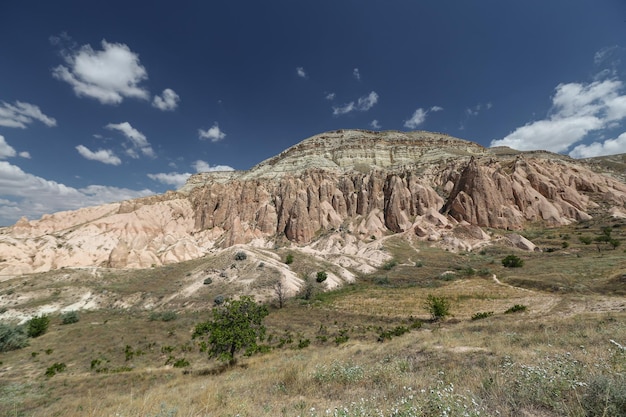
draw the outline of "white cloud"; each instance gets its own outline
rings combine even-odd
[[[430,109],[431,112],[436,112],[443,111],[444,109],[443,107],[437,106],[432,106]]]
[[[18,153],[19,156],[26,159],[31,159],[31,157],[30,153],[26,151],[23,151]]]
[[[138,54],[132,52],[127,45],[119,43],[109,43],[102,39],[102,50],[95,50],[89,45],[85,45],[77,50],[63,50],[62,54],[68,66],[60,65],[52,70],[52,75],[56,78],[66,82],[72,86],[76,96],[93,98],[104,104],[119,104],[126,98],[133,98],[147,100],[150,96],[147,90],[139,85],[143,81],[148,78],[147,71],[140,63]]]
[[[376,92],[372,91],[369,95],[359,98],[356,103],[353,101],[342,106],[337,107],[333,107],[333,115],[340,115],[349,113],[353,111],[366,111],[372,108],[378,101],[379,96]]]
[[[491,109],[492,105],[490,102],[486,104],[479,103],[473,107],[469,107],[466,109],[466,113],[467,117],[475,117],[479,115],[483,110],[487,110]]]
[[[111,130],[116,130],[124,134],[129,139],[131,146],[126,149],[127,154],[135,159],[139,157],[137,151],[140,151],[144,155],[152,158],[156,157],[155,153],[147,139],[143,134],[134,128],[127,122],[116,124],[110,123],[104,127]]]
[[[16,128],[26,128],[26,126],[36,120],[41,122],[50,127],[56,126],[56,120],[44,114],[38,106],[23,102],[16,101],[14,106],[3,101],[0,107],[0,126]]]
[[[0,202],[0,224],[8,225],[13,223],[23,216],[33,219],[38,218],[45,214],[65,210],[73,210],[83,207],[103,204],[151,195],[155,193],[148,189],[136,190],[98,185],[93,185],[83,188],[75,188],[36,176],[25,172],[20,168],[5,161],[0,161],[0,195],[4,197]]]
[[[197,173],[202,172],[225,171],[234,171],[234,168],[226,165],[218,165],[212,166],[207,162],[200,160],[196,160],[192,165]]]
[[[167,185],[172,185],[178,188],[182,187],[186,183],[187,179],[193,174],[187,173],[182,173],[170,172],[172,173],[167,173],[147,174],[148,177],[154,180]]]
[[[163,111],[171,111],[175,110],[178,106],[180,99],[179,95],[171,89],[168,88],[163,91],[161,96],[155,95],[153,99],[152,105],[157,108]]]
[[[621,134],[617,138],[606,140],[603,142],[595,142],[589,145],[584,145],[582,144],[575,147],[569,154],[572,158],[584,158],[622,153],[626,153],[626,132]]]
[[[120,158],[115,155],[113,151],[104,149],[101,149],[95,152],[82,145],[78,145],[76,148],[80,155],[89,160],[94,160],[106,164],[114,165],[116,166],[121,164]]]
[[[220,130],[217,122],[215,122],[212,127],[207,130],[198,129],[200,139],[208,139],[214,142],[220,141],[226,137],[226,134]]]
[[[334,92],[330,92],[332,93],[326,93],[325,98],[326,99],[330,101],[334,100],[334,99],[336,95]]]
[[[167,173],[147,174],[148,177],[154,180],[167,185],[171,185],[179,188],[183,186],[192,174],[186,173],[171,172]],[[212,166],[206,162],[201,160],[196,160],[192,165],[197,173],[203,172],[224,171],[234,171],[232,167],[224,165],[220,165]]]
[[[355,79],[360,81],[361,80],[361,76],[360,73],[359,68],[354,68],[353,73],[353,75]]]
[[[370,124],[370,125],[373,129],[380,130],[382,126],[380,124],[378,120],[374,119]]]
[[[302,78],[307,78],[307,75],[303,67],[297,67],[296,70],[297,75]]]
[[[555,152],[565,152],[575,144],[581,141],[591,132],[615,127],[616,123],[626,118],[626,95],[620,94],[624,83],[615,79],[607,79],[585,84],[577,83],[559,84],[552,99],[552,106],[546,119],[530,122],[523,126],[518,128],[502,139],[492,141],[490,146],[508,146],[515,149],[522,150],[544,149]],[[614,143],[608,141],[606,148],[600,143],[593,144],[588,147],[583,145],[572,151],[572,155],[581,155],[586,152],[603,152],[614,147]]]
[[[1,134],[0,136],[0,159],[3,159],[16,156],[16,152],[14,148],[9,145],[5,140],[5,139]]]
[[[425,121],[428,111],[423,110],[422,108],[418,108],[413,114],[412,117],[404,122],[404,126],[410,129],[415,129]]]

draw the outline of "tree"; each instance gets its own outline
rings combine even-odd
[[[522,267],[524,263],[524,261],[518,257],[514,255],[509,255],[502,259],[502,265],[509,268]]]
[[[258,349],[257,340],[263,338],[266,330],[262,320],[270,313],[265,305],[257,304],[251,296],[244,296],[237,300],[226,299],[222,305],[213,308],[211,320],[197,324],[193,334],[193,338],[206,336],[207,348],[209,357],[216,358],[232,365],[236,362],[235,354],[243,349],[246,354],[252,354]]]
[[[286,296],[286,290],[284,285],[282,279],[279,279],[274,283],[273,288],[274,293],[276,296],[276,300],[278,303],[278,307],[282,309],[283,308]]]
[[[324,282],[326,280],[328,276],[326,272],[324,271],[319,271],[318,273],[317,271],[316,280],[319,284],[320,283]]]
[[[430,313],[433,320],[437,321],[445,318],[445,317],[450,315],[450,301],[445,297],[439,297],[432,295],[428,295],[426,302],[425,307]]]
[[[28,346],[28,342],[26,333],[25,329],[21,326],[15,326],[8,324],[0,323],[0,352],[5,352],[20,349],[24,347]]]
[[[40,316],[36,316],[32,318],[28,321],[26,325],[27,329],[27,335],[32,338],[38,337],[42,335],[47,331],[50,320],[47,315],[42,315]]]

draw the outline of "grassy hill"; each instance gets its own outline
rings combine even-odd
[[[439,416],[626,416],[626,243],[626,223],[612,218],[554,229],[527,230],[524,234],[544,251],[530,253],[503,246],[490,246],[477,253],[452,253],[393,236],[385,239],[385,249],[394,257],[373,274],[357,274],[357,281],[327,293],[316,287],[309,298],[290,298],[281,310],[272,301],[271,279],[277,272],[269,266],[259,269],[258,258],[233,261],[231,254],[141,271],[110,271],[96,277],[88,271],[61,271],[17,277],[0,282],[0,300],[6,305],[30,306],[50,302],[80,288],[95,297],[114,294],[113,301],[98,309],[78,311],[78,322],[63,325],[60,313],[51,313],[48,331],[21,349],[0,353],[0,415],[11,416]],[[244,290],[271,300],[263,353],[240,357],[232,368],[207,358],[191,335],[195,324],[208,319],[216,295],[232,296]],[[231,264],[252,282],[212,282],[185,299],[170,296],[186,289],[187,281],[201,271],[226,269]],[[319,269],[332,271],[333,265],[323,265],[309,255],[293,249],[294,261],[288,268],[300,276]],[[451,317],[434,321],[425,306],[429,295],[449,300]],[[595,240],[606,226],[622,245],[615,247]],[[500,261],[512,253],[525,262],[521,268],[505,268]],[[140,300],[153,300],[151,308],[138,307]],[[279,260],[287,253],[278,249]]]

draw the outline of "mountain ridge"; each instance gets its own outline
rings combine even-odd
[[[599,173],[603,168],[598,161],[581,161],[544,151],[521,152],[506,148],[485,148],[477,144],[440,133],[387,131],[339,130],[313,136],[260,163],[246,171],[200,173],[193,176],[177,191],[95,207],[47,215],[36,221],[22,219],[13,226],[0,230],[0,275],[13,275],[69,267],[142,268],[193,259],[239,244],[266,247],[293,245],[321,248],[331,246],[335,252],[356,253],[375,240],[396,232],[454,250],[472,250],[490,243],[492,239],[484,229],[520,230],[530,223],[539,223],[548,227],[589,220],[598,212],[626,218],[626,187],[619,177]]]

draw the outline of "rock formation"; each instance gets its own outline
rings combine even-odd
[[[307,139],[247,171],[219,173],[203,173],[192,176],[180,190],[166,194],[45,216],[37,221],[21,220],[12,227],[0,229],[0,275],[11,275],[75,266],[99,266],[140,268],[197,258],[209,252],[237,244],[272,246],[277,242],[310,245],[334,235],[352,236],[356,242],[395,233],[409,233],[419,238],[458,249],[469,250],[490,240],[481,227],[518,230],[530,222],[556,226],[591,218],[595,211],[604,210],[618,216],[626,214],[626,185],[618,178],[595,172],[580,161],[547,152],[519,152],[506,148],[487,148],[445,135],[425,132],[376,132],[347,130],[325,133]]]

